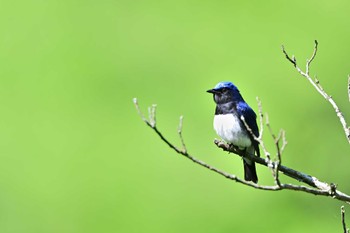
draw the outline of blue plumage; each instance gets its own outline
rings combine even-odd
[[[259,135],[259,131],[256,120],[256,115],[255,113],[246,102],[242,101],[241,101],[237,103],[237,111],[238,115],[243,116],[247,124],[252,131],[255,136],[258,137]]]
[[[241,117],[244,117],[245,121],[256,137],[260,136],[256,120],[256,114],[244,100],[236,86],[230,82],[219,82],[214,88],[207,91],[207,92],[212,93],[216,105],[214,121],[214,128],[218,135],[225,141],[245,150],[248,153],[260,156],[259,144],[247,129],[242,121]],[[245,180],[257,183],[258,180],[256,172],[255,163],[244,157],[243,163],[244,161]]]

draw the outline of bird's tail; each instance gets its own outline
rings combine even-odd
[[[255,163],[245,158],[243,159],[244,167],[244,179],[247,181],[253,181],[251,182],[257,183],[258,181],[258,179],[256,171]]]

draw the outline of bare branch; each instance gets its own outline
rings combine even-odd
[[[151,126],[148,121],[145,117],[141,111],[139,107],[137,98],[134,98],[133,101],[138,113],[141,118],[147,125]]]
[[[282,164],[282,151],[279,144],[280,144],[280,138],[281,140],[283,130],[280,130],[279,135],[276,137],[273,131],[269,121],[267,117],[266,119],[266,125],[268,128],[271,136],[274,141],[274,143],[276,147],[277,160],[275,163],[275,167],[273,176],[274,176],[276,184],[279,185],[280,185],[279,174],[280,165]]]
[[[350,204],[350,196],[337,190],[335,185],[325,183],[320,181],[316,178],[312,176],[306,174],[281,165],[279,165],[279,171],[288,176],[294,179],[309,185],[312,187],[303,186],[301,185],[285,184],[281,184],[270,186],[259,185],[249,181],[246,181],[234,175],[228,173],[212,166],[196,158],[188,153],[186,149],[182,150],[178,148],[166,139],[160,131],[156,128],[156,122],[153,124],[149,123],[151,119],[155,121],[155,111],[150,115],[150,119],[146,119],[142,113],[140,109],[136,98],[134,100],[134,104],[141,118],[149,127],[153,129],[158,136],[172,149],[177,153],[182,155],[197,164],[223,176],[226,178],[250,187],[263,190],[272,191],[277,191],[286,189],[289,190],[300,191],[313,194],[315,195],[328,196]],[[220,148],[226,151],[231,152],[240,156],[249,156],[249,159],[257,163],[268,167],[272,165],[276,167],[276,164],[270,161],[266,161],[265,159],[252,155],[248,155],[234,146],[218,140],[215,140],[214,143]],[[180,122],[179,128],[182,129],[182,123]]]
[[[241,116],[241,120],[242,120],[246,128],[250,134],[251,134],[255,141],[259,142],[260,145],[263,150],[265,155],[270,162],[270,154],[267,149],[265,145],[263,140],[262,140],[260,136],[259,137],[255,136],[252,130],[246,122],[244,116]]]
[[[138,113],[143,121],[151,128],[155,131],[155,132],[161,139],[163,141],[172,149],[179,154],[183,155],[184,156],[194,162],[202,166],[223,176],[229,179],[245,185],[259,189],[268,190],[279,190],[275,188],[277,187],[271,186],[266,186],[258,185],[252,182],[246,181],[237,177],[237,176],[233,175],[218,169],[210,165],[209,165],[202,161],[192,156],[185,150],[181,150],[167,140],[163,135],[157,128],[155,122],[152,124],[150,123],[151,119],[155,119],[155,116],[150,115],[150,119],[146,119],[142,113],[138,104],[138,102],[136,98],[134,98],[133,101]]]
[[[312,193],[317,195],[330,196],[336,199],[347,202],[350,205],[350,196],[337,190],[333,185],[334,184],[330,184],[320,181],[315,177],[307,174],[282,165],[280,165],[279,170],[281,172],[285,175],[298,181],[309,185],[314,188],[309,188],[305,186],[300,186],[289,184],[281,184],[280,189],[288,189],[307,192]],[[219,140],[214,140],[214,142],[217,146],[225,151],[231,152],[240,156],[244,155],[243,151],[240,151],[239,148],[235,147],[224,142]],[[250,160],[267,167],[269,167],[269,163],[265,159],[252,155],[248,154]],[[275,163],[271,163],[274,165],[275,167]]]
[[[259,116],[260,128],[259,126],[260,130],[259,135],[260,140],[262,140],[263,132],[264,128],[263,125],[263,121],[264,113],[263,115],[262,105],[260,100],[259,97],[256,97],[256,98],[258,104]]]
[[[271,161],[270,154],[267,149],[262,139],[264,127],[263,122],[264,115],[263,114],[262,105],[260,100],[257,96],[256,100],[257,99],[259,111],[260,124],[260,128],[259,137],[255,136],[255,135],[252,130],[249,126],[245,120],[244,116],[241,116],[241,120],[242,120],[246,128],[255,141],[257,141],[260,145],[268,161]],[[268,119],[267,113],[266,115],[266,119]]]
[[[349,229],[346,227],[345,216],[345,211],[344,206],[341,206],[341,219],[343,228],[343,232],[345,233],[349,233]]]
[[[292,58],[291,59],[285,50],[284,45],[282,45],[282,50],[286,57],[286,59],[290,61],[294,66],[295,68],[297,66],[296,59],[293,54]]]
[[[153,127],[157,126],[156,125],[156,109],[157,105],[153,104],[152,106],[148,108],[149,116],[149,122],[152,126]]]
[[[280,130],[278,137],[276,137],[272,130],[271,126],[269,122],[268,114],[265,114],[266,116],[265,124],[269,130],[272,138],[276,147],[277,155],[277,159],[274,163],[271,159],[270,154],[267,149],[262,139],[262,135],[264,127],[263,121],[262,106],[261,102],[259,98],[257,98],[259,111],[260,125],[260,133],[261,133],[258,138],[253,134],[252,130],[246,122],[243,116],[241,118],[245,126],[248,131],[257,142],[259,142],[259,143],[263,150],[266,157],[266,161],[268,165],[272,172],[273,177],[275,181],[276,185],[280,186],[281,184],[279,178],[279,169],[281,162],[281,156],[283,151],[281,149],[279,144],[282,137],[283,137],[283,149],[285,148],[286,144],[285,135],[283,130]]]
[[[348,75],[348,93],[349,103],[350,101],[350,75]]]
[[[298,72],[307,79],[318,92],[330,103],[339,119],[340,123],[341,123],[347,139],[350,144],[350,130],[343,114],[340,110],[338,106],[331,96],[326,93],[322,87],[318,79],[313,80],[310,76],[309,74],[309,70],[311,63],[314,59],[316,55],[318,47],[318,43],[316,39],[313,53],[310,59],[307,60],[306,65],[306,71],[304,72],[300,69],[296,62],[295,58],[291,59],[285,49],[283,45],[282,47],[282,51],[285,55],[288,61],[290,61]],[[349,100],[350,98],[350,93],[349,95]]]
[[[282,140],[281,155],[283,153],[285,148],[288,143],[286,139],[286,133],[283,129],[282,132],[282,136],[281,134]]]
[[[182,151],[186,153],[187,151],[186,146],[184,142],[184,140],[182,134],[183,120],[183,116],[180,116],[179,126],[178,129],[178,133],[181,141],[182,147]]]
[[[160,132],[157,128],[156,126],[156,122],[154,122],[154,124],[151,123],[152,119],[155,120],[155,117],[149,116],[151,118],[148,120],[146,119],[143,114],[139,107],[137,98],[134,98],[133,101],[138,113],[143,121],[156,132],[156,133],[167,145],[178,153],[183,154],[185,154],[186,153],[179,149],[167,140]],[[149,110],[149,112],[152,112],[150,109]],[[155,114],[155,111],[154,112]]]
[[[309,68],[311,64],[311,63],[314,59],[316,55],[318,46],[318,43],[316,39],[314,42],[315,43],[314,48],[313,54],[312,54],[311,58],[307,60],[306,65],[306,74],[309,75]]]

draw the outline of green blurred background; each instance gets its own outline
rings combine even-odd
[[[38,0],[34,1],[0,0],[0,232],[85,232],[202,232],[342,232],[340,217],[341,202],[327,198],[289,191],[273,192],[260,191],[239,185],[201,167],[174,153],[141,121],[134,108],[132,98],[137,97],[144,112],[153,102],[158,105],[158,128],[173,142],[180,145],[176,130],[180,114],[185,116],[183,134],[190,154],[217,167],[242,177],[242,162],[237,156],[229,156],[212,143],[216,135],[212,128],[214,105],[212,97],[205,92],[219,81],[231,80],[239,87],[247,102],[257,111],[255,97],[259,96],[276,132],[281,128],[286,129],[288,144],[283,159],[285,165],[312,174],[325,181],[337,183],[340,190],[350,193],[349,173],[350,149],[340,124],[332,108],[292,67],[283,56],[280,47],[283,43],[291,55],[295,53],[301,67],[312,52],[314,38],[319,41],[319,52],[310,71],[317,75],[323,86],[335,99],[350,121],[350,113],[347,92],[347,76],[350,72],[349,59],[350,50],[349,1],[212,1],[151,1],[109,0],[63,1]],[[271,174],[265,167],[257,167],[261,184],[272,184]],[[346,208],[350,226],[350,208]],[[275,147],[269,143],[269,148],[272,153]]]

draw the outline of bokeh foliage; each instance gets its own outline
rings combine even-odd
[[[109,0],[91,1],[0,0],[0,232],[153,232],[341,232],[340,215],[340,202],[296,192],[264,192],[237,185],[176,155],[150,131],[139,119],[132,103],[132,97],[138,97],[143,109],[154,103],[158,104],[158,126],[172,140],[179,143],[176,131],[179,115],[184,115],[184,136],[190,153],[205,161],[235,174],[243,175],[242,162],[235,156],[230,156],[215,147],[212,141],[216,136],[212,128],[214,105],[212,97],[204,92],[220,81],[231,80],[239,87],[247,102],[257,111],[255,96],[260,97],[274,129],[285,128],[289,143],[283,158],[283,164],[316,176],[324,181],[337,183],[342,191],[350,193],[349,174],[350,150],[339,122],[332,109],[293,68],[285,59],[280,49],[281,44],[302,63],[311,55],[314,39],[319,40],[319,53],[311,68],[311,73],[316,74],[325,88],[336,100],[346,116],[350,113],[346,90],[350,50],[349,1],[212,1],[152,1]],[[260,183],[272,183],[270,172],[259,166]]]

